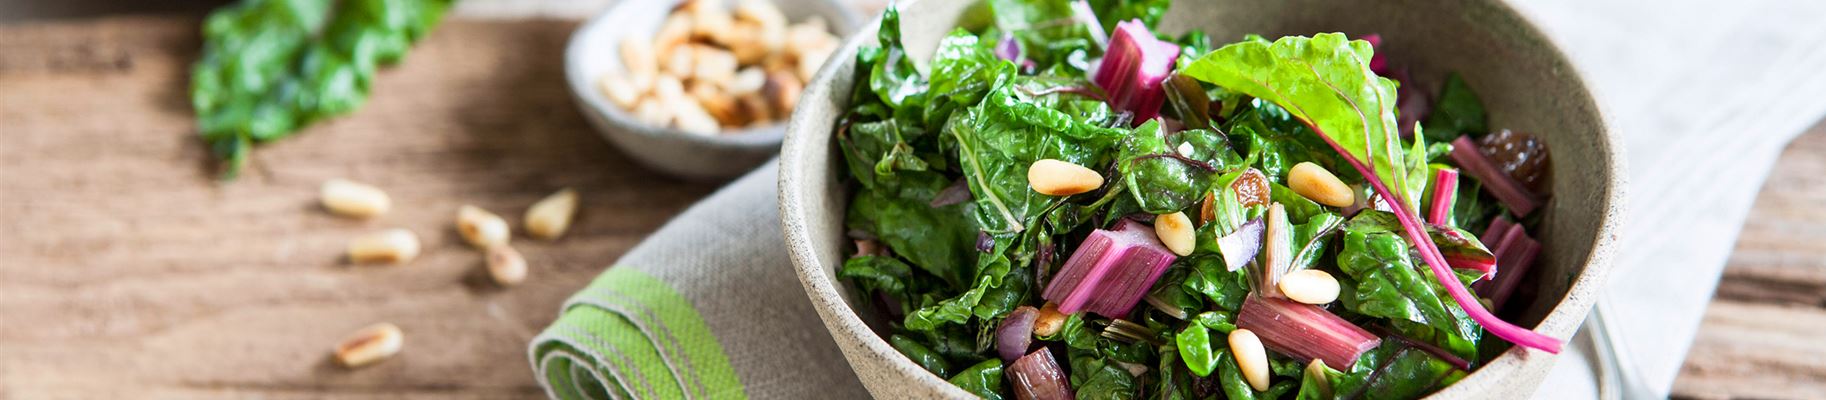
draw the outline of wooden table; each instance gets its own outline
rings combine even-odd
[[[255,152],[256,166],[235,182],[218,182],[208,173],[187,100],[187,69],[200,46],[195,18],[119,18],[95,21],[0,27],[0,237],[0,399],[115,398],[534,398],[543,396],[528,367],[524,344],[553,319],[561,301],[674,214],[719,185],[670,180],[632,164],[588,127],[567,95],[558,56],[574,22],[447,22],[401,64],[379,74],[372,101],[352,116],[330,121]],[[540,197],[566,185],[580,189],[582,213],[569,235],[555,242],[514,241],[532,265],[527,283],[504,291],[480,281],[481,255],[464,244],[452,226],[455,210],[466,202],[497,211],[518,226],[520,212]],[[364,369],[349,371],[331,364],[328,351],[344,334],[379,320],[397,323],[406,333],[405,349],[397,358]],[[389,190],[395,204],[393,212],[370,222],[329,216],[315,204],[319,184],[337,176],[368,182]],[[406,266],[350,266],[339,259],[347,240],[364,232],[391,227],[411,228],[425,244],[424,254]]]
[[[552,319],[560,301],[670,216],[717,186],[663,178],[630,163],[586,126],[566,95],[557,56],[573,23],[556,21],[493,22],[452,21],[441,27],[400,66],[381,72],[372,101],[354,115],[325,123],[255,152],[255,167],[236,182],[216,182],[208,173],[187,102],[186,73],[198,47],[195,18],[147,17],[0,27],[0,399],[81,398],[537,398],[541,395],[526,364],[523,343]],[[1768,183],[1676,391],[1683,397],[1799,397],[1826,392],[1818,330],[1826,321],[1826,175],[1826,129],[1817,130],[1794,144]],[[556,242],[515,241],[533,264],[528,283],[503,291],[479,280],[480,256],[462,243],[450,225],[456,207],[468,203],[493,209],[517,223],[519,211],[546,193],[569,185],[583,192],[583,215],[568,236]],[[395,359],[352,372],[332,365],[327,351],[344,333],[376,321],[394,321],[407,332],[406,349]],[[391,192],[397,208],[377,221],[353,221],[327,215],[314,204],[318,184],[336,176],[371,182]],[[425,254],[407,266],[350,266],[339,259],[349,237],[388,227],[412,228],[426,242]]]
[[[1826,122],[1789,144],[1763,186],[1728,264],[1723,277],[1674,388],[1675,397],[1694,398],[1826,399]],[[1669,266],[1668,273],[1678,273],[1678,266]]]

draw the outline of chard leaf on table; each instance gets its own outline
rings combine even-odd
[[[985,400],[999,400],[1003,398],[1001,394],[1003,387],[1003,362],[998,359],[989,359],[968,368],[951,377],[948,382]]]
[[[398,62],[412,43],[425,36],[450,5],[450,0],[352,0],[337,2],[321,0],[245,0],[215,11],[203,22],[204,52],[191,71],[191,100],[197,116],[199,133],[224,165],[224,178],[234,178],[254,143],[281,139],[318,120],[352,112],[367,100],[373,75],[380,66]]]

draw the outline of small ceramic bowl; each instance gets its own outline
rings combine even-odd
[[[631,112],[613,104],[597,87],[604,74],[624,72],[618,44],[628,35],[652,36],[678,2],[663,0],[626,0],[618,2],[607,11],[579,26],[570,38],[565,51],[565,74],[573,97],[580,110],[597,130],[633,159],[655,170],[685,178],[710,179],[731,177],[750,170],[769,159],[778,151],[786,125],[782,123],[707,136],[641,123]],[[841,37],[853,33],[860,20],[853,11],[834,0],[772,0],[789,21],[797,23],[817,15],[827,21],[833,33]]]
[[[1273,37],[1321,32],[1378,33],[1385,39],[1381,52],[1411,68],[1415,77],[1439,77],[1456,70],[1484,97],[1494,126],[1534,133],[1552,148],[1553,195],[1541,212],[1543,218],[1538,235],[1545,245],[1528,283],[1537,294],[1513,322],[1557,338],[1569,339],[1589,311],[1609,267],[1622,208],[1620,140],[1610,131],[1591,94],[1564,55],[1521,15],[1498,0],[1411,0],[1356,2],[1317,0],[1181,0],[1167,13],[1158,30],[1172,36],[1197,27],[1217,38],[1235,40],[1250,32]],[[780,172],[781,215],[789,253],[807,293],[860,379],[875,396],[886,398],[966,398],[971,396],[898,353],[863,321],[880,319],[864,297],[835,275],[845,257],[844,218],[848,201],[840,156],[832,146],[833,123],[845,107],[853,82],[853,64],[858,46],[875,45],[874,23],[847,41],[805,91],[784,141]],[[1512,348],[1460,381],[1430,396],[1439,399],[1525,398],[1535,392],[1557,357],[1550,353]],[[902,7],[904,42],[913,56],[927,58],[971,2],[967,0],[925,0]]]

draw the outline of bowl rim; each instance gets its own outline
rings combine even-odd
[[[1515,8],[1502,0],[1477,0],[1499,13],[1515,19],[1523,40],[1541,43],[1550,63],[1569,72],[1560,77],[1581,93],[1595,116],[1599,161],[1604,187],[1600,192],[1599,219],[1582,271],[1573,277],[1564,294],[1530,330],[1558,338],[1570,345],[1576,331],[1598,299],[1610,273],[1626,209],[1627,159],[1612,115],[1606,112],[1607,97],[1587,82],[1588,73],[1578,67],[1555,40],[1545,34],[1538,16]],[[824,188],[811,188],[797,177],[802,173],[824,173],[821,165],[809,165],[792,154],[815,145],[815,141],[831,139],[824,134],[805,131],[818,124],[810,113],[795,113],[788,121],[779,162],[779,211],[788,255],[804,289],[832,335],[839,335],[838,326],[870,334],[856,342],[869,355],[886,361],[886,366],[906,377],[929,384],[948,397],[971,398],[970,394],[912,362],[893,348],[861,318],[833,281],[825,276],[809,236],[810,213],[800,195],[820,193]],[[1513,346],[1459,381],[1425,396],[1429,398],[1472,398],[1503,383],[1503,378],[1495,373],[1529,364],[1540,364],[1542,376],[1558,355],[1532,351],[1518,346]],[[859,47],[873,41],[882,17],[878,15],[855,31],[806,87],[833,85],[837,66],[854,58]],[[801,109],[812,100],[809,96],[800,99]],[[919,0],[900,2],[903,9]],[[845,349],[846,357],[856,359]],[[847,99],[831,100],[842,104]]]
[[[675,140],[715,149],[765,149],[778,147],[783,140],[791,117],[763,125],[742,127],[734,130],[722,130],[710,135],[697,134],[670,127],[648,125],[638,120],[628,111],[611,103],[595,86],[601,77],[608,73],[626,73],[620,65],[605,71],[585,71],[582,67],[584,54],[600,51],[619,52],[620,39],[636,33],[601,27],[605,22],[634,11],[637,7],[653,5],[645,1],[619,1],[577,26],[567,38],[563,58],[565,79],[572,97],[583,105],[585,109],[607,123],[604,129],[618,130],[652,139]],[[825,18],[829,24],[828,29],[835,35],[849,35],[861,30],[861,18],[854,9],[835,0],[767,0],[771,2],[780,1],[818,2],[818,8],[809,14]],[[583,38],[598,29],[610,29],[605,35],[614,42],[612,46],[589,46]],[[657,32],[644,32],[649,36]]]

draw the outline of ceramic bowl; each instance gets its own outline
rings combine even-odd
[[[1622,205],[1620,140],[1610,130],[1593,97],[1564,55],[1525,18],[1498,0],[1407,0],[1360,2],[1312,0],[1176,1],[1158,30],[1173,35],[1199,27],[1215,38],[1239,38],[1250,32],[1273,37],[1321,32],[1380,33],[1384,39],[1383,54],[1411,67],[1415,77],[1442,77],[1449,71],[1459,71],[1486,101],[1494,126],[1529,132],[1543,138],[1552,149],[1553,196],[1540,211],[1544,220],[1537,234],[1545,246],[1528,283],[1537,294],[1513,322],[1557,338],[1569,339],[1589,312],[1611,263]],[[849,40],[808,88],[789,127],[782,154],[780,174],[781,215],[790,256],[810,298],[862,382],[879,398],[962,398],[970,396],[911,362],[868,327],[864,321],[879,318],[858,291],[834,277],[845,256],[844,219],[847,203],[842,163],[832,141],[833,123],[845,106],[853,81],[853,56],[859,46],[875,44],[873,24]],[[1435,399],[1527,398],[1538,387],[1556,359],[1554,354],[1513,348],[1457,383],[1431,395]],[[902,8],[903,30],[909,53],[926,58],[971,2],[962,0],[924,0]]]
[[[637,162],[664,173],[687,178],[704,179],[726,178],[741,174],[770,159],[778,151],[785,129],[785,122],[710,136],[692,134],[676,129],[648,125],[637,120],[631,112],[613,104],[598,88],[598,83],[604,74],[624,71],[618,45],[624,37],[631,35],[652,36],[678,2],[667,0],[618,1],[605,12],[579,26],[569,39],[565,52],[565,74],[573,99],[588,121],[606,138]],[[826,20],[834,33],[841,37],[854,33],[860,20],[851,9],[834,0],[772,0],[789,20],[796,23],[817,16]]]

